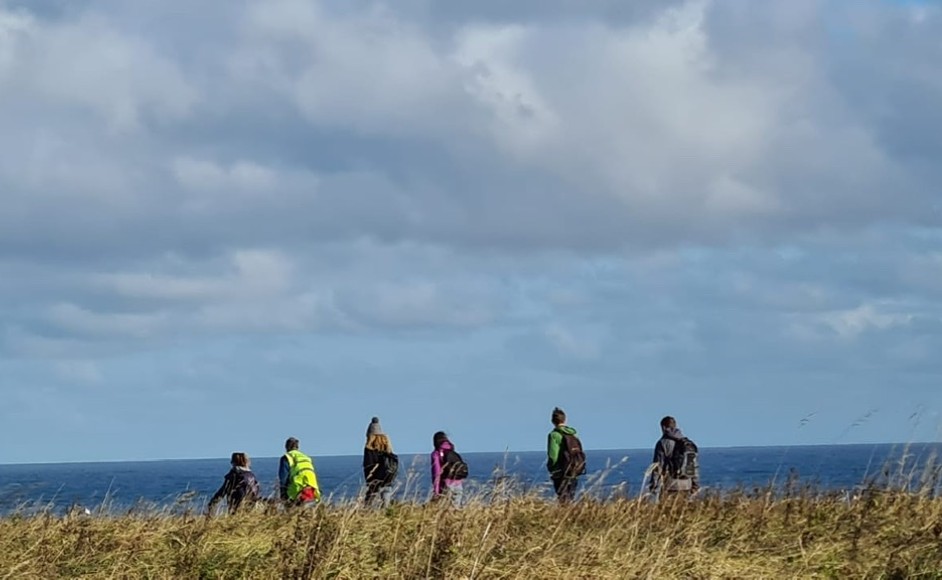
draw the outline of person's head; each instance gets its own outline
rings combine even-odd
[[[373,417],[367,428],[366,435],[368,439],[372,435],[383,434],[384,432],[382,428],[378,417]]]
[[[564,411],[558,407],[555,407],[551,415],[551,421],[554,426],[559,426],[565,424],[566,420],[566,415]]]
[[[288,451],[297,450],[299,447],[299,440],[294,437],[289,437],[285,443],[285,450]]]
[[[368,436],[366,444],[366,448],[370,450],[386,453],[392,453],[393,451],[390,439],[385,433],[375,433]]]
[[[449,441],[448,437],[446,433],[442,431],[437,431],[433,436],[433,445],[435,449],[439,449],[445,442]]]
[[[231,456],[231,465],[235,467],[239,467],[248,468],[250,465],[250,460],[246,453],[242,452],[234,452]]]
[[[660,424],[662,431],[669,431],[673,430],[677,428],[677,424],[676,419],[670,416],[666,416],[661,419]]]

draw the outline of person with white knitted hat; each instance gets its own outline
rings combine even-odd
[[[366,431],[366,443],[364,449],[363,470],[366,487],[365,503],[369,505],[378,494],[383,505],[387,504],[393,483],[398,472],[398,456],[394,453],[390,439],[383,430],[378,417],[372,417]]]

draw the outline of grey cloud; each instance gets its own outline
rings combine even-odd
[[[4,84],[15,89],[3,91],[8,99],[20,95],[48,101],[51,106],[76,107],[93,111],[102,117],[113,131],[133,130],[139,126],[145,114],[157,120],[175,120],[187,116],[199,96],[184,79],[177,67],[146,44],[118,32],[111,23],[93,17],[60,24],[45,24],[23,14],[5,13],[2,26],[6,55],[2,69]]]
[[[745,3],[602,3],[591,9],[568,4],[460,7],[425,4],[341,8],[308,2],[236,3],[208,29],[206,11],[187,5],[183,17],[161,2],[129,9],[121,3],[84,2],[68,7],[4,9],[5,74],[0,96],[4,103],[0,175],[5,210],[0,215],[0,255],[34,263],[33,272],[65,268],[76,276],[17,299],[31,311],[9,320],[50,340],[68,332],[89,335],[166,311],[168,334],[228,329],[309,329],[530,324],[552,306],[495,299],[509,280],[529,289],[539,285],[546,262],[577,264],[628,249],[640,256],[692,247],[727,248],[750,243],[759,256],[784,239],[811,253],[836,251],[813,236],[825,225],[845,239],[891,220],[897,227],[937,223],[934,170],[921,162],[936,153],[935,118],[918,95],[936,94],[929,41],[941,22],[934,12],[917,22],[892,7],[879,8],[882,25],[862,26],[852,18],[861,9],[801,2],[780,6]],[[869,257],[868,268],[841,267],[853,257],[815,256],[781,274],[753,259],[741,266],[725,253],[644,288],[684,300],[689,278],[722,272],[723,287],[699,286],[716,306],[780,312],[846,311],[877,298],[936,287],[921,265],[934,263],[907,240],[893,252]],[[256,280],[278,281],[277,272],[246,276],[231,259],[247,248],[275,252],[294,268],[283,288],[251,290]],[[328,258],[330,245],[354,247],[365,240],[371,256],[351,254],[371,267],[349,270]],[[410,262],[409,244],[452,261]],[[665,339],[652,330],[649,344],[694,341],[690,329]],[[589,299],[580,307],[599,319],[610,315]],[[88,34],[96,40],[70,53],[75,38]],[[38,65],[60,54],[62,71]],[[906,57],[915,63],[911,70],[891,65]],[[563,346],[565,323],[550,337]],[[469,264],[473,273],[464,279],[453,270]],[[844,41],[827,26],[852,30]],[[479,289],[461,289],[470,277]]]
[[[817,65],[826,47],[805,42],[820,8],[730,7],[694,3],[633,22],[569,21],[496,24],[485,19],[457,24],[448,38],[435,37],[406,11],[333,12],[313,3],[285,2],[237,7],[216,36],[197,36],[194,28],[179,40],[201,55],[188,61],[145,35],[128,54],[122,25],[136,20],[121,11],[111,18],[78,15],[54,24],[28,19],[42,48],[59,46],[55,31],[89,28],[124,58],[175,82],[140,85],[121,68],[97,70],[127,85],[81,85],[102,100],[66,89],[55,102],[20,103],[18,115],[62,114],[63,106],[95,104],[106,125],[74,120],[43,135],[22,126],[1,177],[15,208],[4,227],[5,249],[18,252],[128,253],[142,258],[166,250],[198,254],[245,245],[292,244],[366,236],[385,241],[411,240],[461,247],[604,250],[689,243],[729,243],[739,239],[778,239],[826,224],[851,229],[887,220],[935,223],[925,180],[880,139],[858,91],[847,90],[836,61]],[[743,61],[752,51],[735,50],[752,34],[746,22],[774,30],[765,56],[784,55],[771,66]],[[126,118],[140,126],[134,140],[110,134],[107,126]],[[934,81],[923,73],[909,78],[913,93]],[[372,32],[376,47],[352,44],[352,39]],[[5,93],[11,98],[41,90],[28,85]],[[42,169],[26,180],[18,169],[30,163]],[[927,32],[939,23],[931,18],[918,25]],[[883,41],[880,30],[858,43]],[[260,129],[267,143],[252,143]],[[246,77],[245,67],[265,74]],[[224,143],[211,131],[229,133]],[[246,187],[260,191],[253,200]]]

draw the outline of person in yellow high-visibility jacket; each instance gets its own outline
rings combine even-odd
[[[290,436],[286,441],[285,446],[286,452],[281,458],[279,466],[280,495],[282,500],[291,503],[302,504],[320,501],[321,495],[313,462],[310,457],[299,451],[299,440]]]

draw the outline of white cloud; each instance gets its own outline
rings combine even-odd
[[[280,1],[254,5],[247,10],[242,28],[246,43],[233,53],[229,66],[239,79],[276,89],[288,97],[308,120],[317,125],[342,127],[365,133],[416,134],[435,127],[452,125],[456,120],[448,116],[449,103],[460,96],[458,72],[423,30],[378,3],[363,12],[330,13],[318,4],[296,0]]]
[[[199,93],[184,77],[176,65],[159,54],[145,42],[117,31],[114,24],[105,18],[91,15],[77,21],[58,24],[47,24],[30,17],[0,9],[0,41],[5,57],[0,63],[0,72],[7,70],[7,82],[0,86],[0,96],[18,94],[45,99],[65,105],[87,108],[101,115],[113,129],[123,131],[137,128],[145,115],[157,120],[174,120],[187,116],[198,101]]]
[[[22,36],[28,34],[33,24],[33,19],[22,13],[16,13],[0,10],[0,80],[3,80],[3,76],[14,68],[18,60],[17,48]]]
[[[890,328],[907,324],[911,322],[912,316],[904,313],[886,312],[881,312],[882,308],[872,304],[863,304],[854,309],[836,312],[824,315],[823,319],[829,326],[843,338],[850,339],[855,338],[870,330],[886,330]]]
[[[565,309],[605,319],[590,287],[566,288],[565,275],[623,254],[629,257],[595,273],[594,284],[647,291],[652,311],[684,302],[687,282],[734,309],[785,317],[814,335],[850,337],[906,324],[905,315],[882,308],[899,287],[878,294],[870,281],[828,280],[812,267],[832,247],[811,235],[824,224],[838,241],[893,219],[898,228],[937,223],[939,213],[926,210],[935,175],[895,147],[871,110],[892,110],[924,129],[914,133],[925,157],[935,158],[932,112],[898,106],[892,91],[851,91],[864,48],[886,52],[877,73],[897,58],[913,58],[913,67],[898,71],[901,94],[934,94],[938,83],[917,44],[900,46],[884,21],[889,7],[872,8],[858,50],[838,54],[808,40],[824,9],[814,3],[783,6],[692,1],[654,6],[655,17],[606,19],[586,6],[580,17],[446,18],[402,5],[343,6],[298,0],[235,4],[214,30],[182,26],[172,31],[140,26],[154,7],[101,9],[93,2],[52,17],[0,9],[0,116],[6,130],[0,138],[0,248],[46,272],[60,272],[64,262],[74,265],[68,284],[53,277],[13,299],[29,306],[10,325],[39,340],[61,333],[89,337],[219,336],[226,333],[476,328],[519,324],[575,357],[603,356],[593,321],[552,326],[550,314]],[[783,239],[799,250],[800,263],[780,275],[752,260],[743,267],[721,249],[744,243],[760,252]],[[652,334],[633,342],[640,354],[705,343],[683,322],[675,334]],[[916,263],[899,284],[928,293],[941,286]],[[913,44],[941,25],[931,10],[910,25]],[[691,248],[720,248],[703,260],[717,269],[707,273],[684,253]]]
[[[52,306],[47,312],[46,319],[60,329],[80,335],[95,337],[143,339],[153,336],[165,328],[167,321],[167,314],[162,312],[136,313],[104,313],[96,312],[68,303],[63,303]]]
[[[82,385],[94,385],[99,384],[104,380],[98,364],[93,361],[87,360],[63,360],[56,362],[54,367],[57,376],[65,381]]]
[[[584,335],[577,336],[573,331],[558,323],[551,323],[544,328],[543,334],[560,356],[581,361],[589,361],[599,359],[601,346],[595,338]]]
[[[348,288],[336,297],[338,307],[349,316],[351,320],[367,327],[418,328],[467,327],[478,327],[492,321],[495,315],[491,297],[479,289],[462,288],[455,285],[418,279],[405,282],[380,282],[371,284],[368,288]]]
[[[271,189],[277,185],[277,174],[271,169],[250,161],[239,161],[226,168],[211,161],[182,157],[175,159],[172,163],[172,170],[175,177],[185,189],[198,191],[203,190],[235,190],[239,192],[264,192]]]
[[[541,94],[530,75],[515,61],[518,51],[526,42],[531,33],[528,29],[518,26],[499,27],[482,26],[463,29],[457,38],[454,58],[465,70],[464,89],[491,114],[488,125],[492,138],[509,154],[525,159],[531,156],[532,152],[546,147],[548,143],[563,138],[559,121],[551,106]]]

